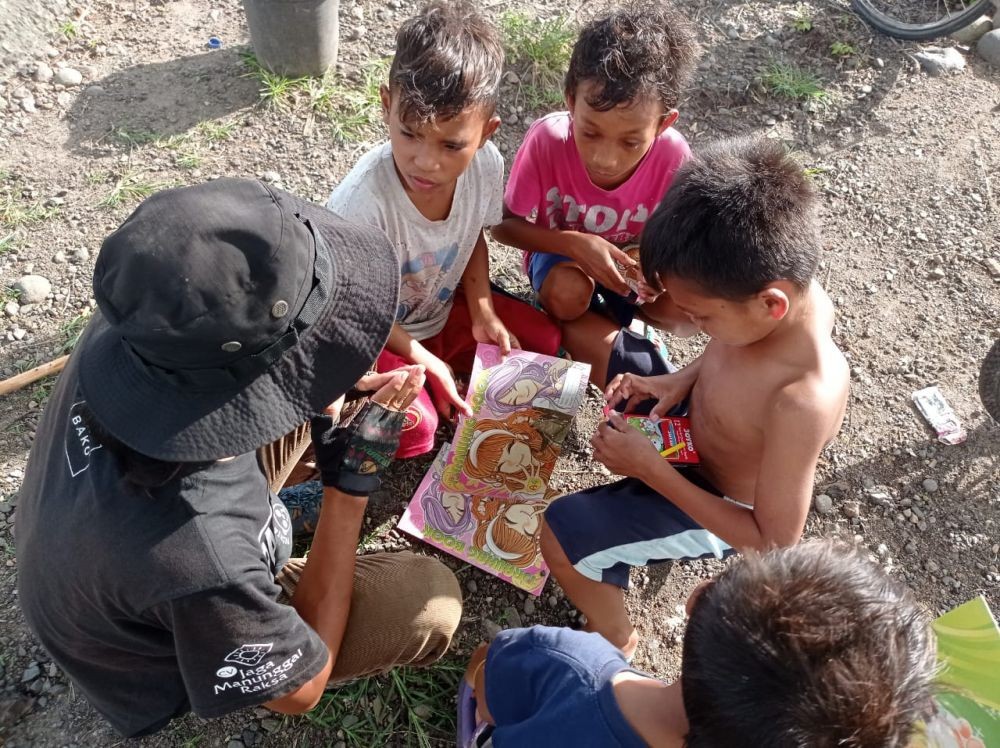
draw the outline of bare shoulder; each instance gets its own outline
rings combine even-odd
[[[799,428],[820,433],[825,441],[831,439],[839,429],[846,406],[849,384],[849,369],[846,359],[830,338],[817,345],[816,355],[811,366],[802,369],[797,376],[790,378],[771,394],[769,410],[775,417],[798,421]]]

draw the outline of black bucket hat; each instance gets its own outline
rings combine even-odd
[[[326,209],[254,180],[220,179],[205,184],[163,191],[148,198],[103,244],[96,265],[93,287],[99,310],[79,348],[81,389],[96,419],[115,437],[143,455],[170,461],[204,461],[249,452],[289,432],[343,394],[370,367],[386,341],[395,315],[399,282],[398,261],[393,247],[382,231],[344,221]]]

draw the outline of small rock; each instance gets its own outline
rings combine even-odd
[[[20,306],[17,302],[12,300],[7,302],[4,307],[4,313],[7,317],[12,318],[16,317],[20,310]]]
[[[357,25],[350,30],[347,36],[347,41],[354,41],[362,39],[367,35],[368,31],[364,25]]]
[[[490,619],[484,619],[483,624],[486,637],[488,641],[492,641],[503,629],[500,625]]]
[[[1000,260],[993,257],[989,257],[984,260],[984,264],[990,276],[994,279],[1000,279]]]
[[[943,280],[946,276],[945,270],[939,267],[933,269],[928,272],[927,277],[930,280]]]
[[[943,48],[935,47],[928,47],[914,55],[921,66],[929,75],[934,76],[956,73],[964,69],[966,62],[964,56],[954,47]]]
[[[281,721],[274,718],[266,718],[261,720],[261,728],[268,733],[273,733],[280,729],[281,725]]]
[[[34,98],[29,95],[29,96],[20,100],[20,105],[23,111],[30,113],[34,113],[36,110],[35,102]]]
[[[235,738],[231,738],[226,745],[226,748],[245,748],[245,745],[241,739]]]
[[[952,39],[962,44],[973,45],[985,34],[993,28],[993,22],[989,17],[984,15],[974,21],[969,25],[955,32],[951,36]]]
[[[12,332],[12,334],[15,340],[21,340],[27,335],[27,331],[19,327],[15,327]]]
[[[819,494],[814,499],[814,507],[817,512],[822,515],[829,515],[833,510],[833,500],[828,494]]]
[[[515,628],[522,628],[522,621],[519,612],[512,606],[508,606],[504,611],[505,618],[510,627]]]
[[[422,719],[426,719],[430,717],[433,712],[433,708],[426,704],[421,704],[416,706],[413,710],[414,714],[418,717]]]
[[[65,67],[56,71],[54,77],[54,83],[68,87],[73,87],[81,84],[83,79],[82,73],[73,68]]]
[[[925,491],[932,493],[937,491],[939,487],[938,482],[932,478],[928,478],[922,481],[922,485]]]
[[[994,66],[1000,67],[1000,29],[996,29],[985,34],[980,38],[976,47],[977,52],[985,61]]]
[[[41,672],[38,664],[33,664],[24,670],[21,679],[21,683],[28,683],[33,681],[38,678]]]
[[[68,109],[72,104],[74,100],[73,95],[65,91],[57,93],[56,101],[59,106],[64,109]]]
[[[37,66],[33,76],[34,80],[41,83],[46,83],[52,80],[54,73],[52,69],[48,64],[41,62]]]
[[[849,518],[855,518],[860,516],[860,509],[859,502],[855,501],[845,501],[841,508],[844,515]]]
[[[89,250],[85,247],[81,247],[74,251],[70,259],[71,262],[75,264],[81,264],[87,262],[90,258]]]
[[[524,613],[529,616],[534,615],[535,611],[535,602],[530,597],[524,601],[523,607]]]
[[[558,598],[554,595],[550,595],[547,600],[548,604],[550,608],[556,608],[558,604]]]
[[[51,290],[51,284],[48,279],[42,276],[29,274],[22,277],[13,285],[13,289],[19,294],[20,300],[23,304],[36,304],[44,302]]]
[[[62,264],[67,262],[67,258],[66,254],[62,251],[57,251],[53,258],[53,262],[57,264]]]
[[[275,183],[280,182],[281,178],[279,174],[275,171],[266,171],[260,174],[260,180],[271,183]]]

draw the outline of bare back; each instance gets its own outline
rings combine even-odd
[[[801,418],[820,431],[822,444],[829,442],[838,432],[844,416],[848,390],[848,367],[845,359],[830,337],[833,325],[833,306],[826,293],[815,282],[804,297],[802,314],[787,331],[747,346],[732,346],[712,340],[703,354],[698,379],[692,391],[690,410],[694,440],[702,459],[702,472],[727,496],[748,504],[756,504],[761,467],[765,459],[765,446],[778,448],[792,435],[766,432],[775,409],[799,409]],[[803,470],[803,465],[788,465],[791,470]],[[816,462],[809,468],[810,480]]]

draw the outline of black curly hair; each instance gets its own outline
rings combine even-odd
[[[504,60],[502,43],[497,29],[482,17],[472,4],[459,0],[448,2],[435,0],[424,7],[419,14],[405,21],[397,33],[395,54],[389,72],[389,86],[391,91],[400,97],[400,114],[403,121],[421,123],[453,117],[470,106],[482,106],[490,115],[495,110]]]
[[[688,21],[669,4],[661,2],[631,4],[616,10],[609,15],[592,21],[583,28],[574,46],[564,86],[567,97],[575,96],[581,83],[588,81],[595,84],[585,101],[594,110],[603,111],[647,97],[659,99],[665,113],[676,108],[682,91],[689,81],[701,52],[694,29]]]

